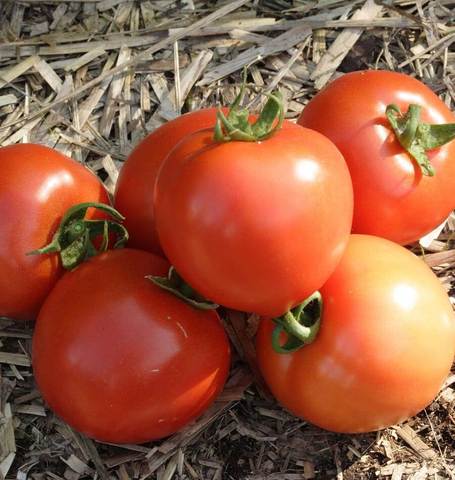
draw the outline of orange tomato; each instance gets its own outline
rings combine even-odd
[[[262,319],[257,337],[257,356],[260,368],[268,385],[279,402],[294,414],[328,430],[351,433],[377,430],[405,420],[426,407],[436,396],[451,367],[455,351],[455,316],[447,295],[439,280],[421,260],[402,247],[382,238],[363,235],[353,235],[341,260],[335,271],[321,290],[323,304],[320,330],[314,342],[290,354],[279,354],[273,350],[270,339],[275,324],[269,319]]]

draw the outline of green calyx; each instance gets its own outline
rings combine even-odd
[[[120,223],[124,218],[118,211],[107,205],[95,202],[86,202],[71,207],[65,214],[62,219],[59,227],[50,243],[44,247],[27,253],[27,255],[35,255],[42,254],[59,253],[63,267],[68,270],[74,269],[78,265],[88,258],[94,256],[107,250],[109,246],[109,237],[111,233],[115,234],[116,238],[113,248],[119,248],[124,246],[128,239],[128,233],[124,226]],[[85,216],[89,208],[94,208],[106,213],[111,216],[114,220],[86,220]],[[96,248],[92,240],[97,237],[102,237],[100,246]]]
[[[192,306],[201,310],[210,310],[218,308],[220,305],[208,301],[187,284],[177,272],[173,266],[171,266],[168,273],[167,277],[153,276],[147,276],[146,278],[150,280],[159,287],[171,293]]]
[[[280,92],[276,92],[271,94],[267,94],[268,100],[265,105],[258,118],[253,124],[249,123],[249,111],[245,108],[240,107],[246,88],[246,69],[245,69],[241,89],[233,104],[231,105],[227,117],[220,108],[217,113],[217,119],[215,127],[214,140],[218,142],[240,141],[251,142],[255,142],[267,139],[280,129],[284,120],[284,109],[282,96]]]
[[[421,107],[414,104],[410,104],[406,113],[403,115],[397,105],[391,104],[386,107],[386,115],[390,124],[403,148],[416,160],[424,176],[434,176],[434,169],[430,162],[426,152],[432,149],[437,148],[455,139],[455,123],[433,125],[421,122],[420,117]]]
[[[321,294],[317,291],[300,304],[280,317],[274,319],[276,326],[272,334],[272,346],[277,353],[287,354],[295,351],[304,346],[313,342],[316,337],[319,330],[322,313],[322,299]],[[283,331],[287,334],[287,341],[281,346],[280,338]]]

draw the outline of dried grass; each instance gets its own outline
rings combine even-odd
[[[185,111],[232,100],[238,91],[243,66],[249,65],[252,88],[280,89],[288,105],[288,118],[295,118],[312,95],[332,78],[346,71],[367,68],[383,68],[407,72],[426,82],[452,109],[455,101],[454,0],[376,0],[258,0],[252,1],[178,0],[134,1],[112,0],[23,0],[0,2],[0,141],[2,145],[20,142],[38,142],[52,146],[95,169],[112,193],[123,159],[148,132]],[[87,439],[71,430],[46,409],[34,385],[30,362],[31,327],[0,320],[0,472],[2,478],[61,479],[97,478],[140,479],[261,479],[276,480],[311,479],[454,479],[455,375],[450,376],[433,405],[405,424],[376,434],[349,436],[324,432],[286,413],[272,400],[255,366],[253,342],[255,319],[232,313],[226,319],[226,325],[237,353],[229,384],[218,402],[198,421],[165,441],[141,446],[104,444]],[[451,219],[442,230],[414,248],[435,271],[454,296],[455,248],[454,242],[455,222]]]

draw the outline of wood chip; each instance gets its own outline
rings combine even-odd
[[[148,1],[141,1],[140,4],[141,13],[143,20],[144,24],[146,28],[154,24],[155,13],[154,10],[153,5],[151,1],[147,0]]]
[[[110,155],[107,155],[103,157],[102,161],[102,165],[105,170],[108,174],[108,179],[109,177],[111,183],[107,184],[108,189],[112,194],[115,187],[119,173],[119,170]]]
[[[427,254],[422,257],[425,262],[431,267],[434,267],[442,265],[455,266],[455,249],[451,249],[453,250],[448,250],[430,254]]]
[[[306,45],[305,41],[300,47],[295,49],[295,50],[287,62],[279,69],[278,73],[274,76],[272,80],[267,86],[267,88],[262,91],[264,94],[271,93],[275,90],[282,79],[289,73],[293,75],[290,71],[291,68],[297,60],[297,59],[301,57],[303,50]],[[257,105],[261,101],[261,97],[259,96],[249,105],[252,107]],[[263,102],[267,99],[263,97],[262,101]]]
[[[173,477],[177,469],[178,456],[176,453],[168,462],[166,466],[165,470],[162,476],[161,475],[161,480],[171,480]]]
[[[418,454],[425,459],[430,460],[436,459],[438,455],[436,451],[429,447],[409,425],[395,426],[394,429],[397,433],[399,437],[403,440]]]
[[[252,19],[242,19],[225,22],[218,24],[215,26],[207,27],[196,30],[192,32],[191,36],[204,36],[216,34],[228,33],[234,29],[238,29],[247,31],[251,30],[255,30],[262,27],[267,27],[262,29],[267,31],[269,26],[276,24],[276,18],[254,18]],[[182,31],[184,29],[181,28],[177,29],[170,29],[168,33],[174,34]]]
[[[439,398],[441,401],[449,406],[455,405],[455,390],[451,388],[447,388],[443,390],[442,390],[439,396]]]
[[[82,450],[86,458],[91,460],[95,466],[97,472],[99,476],[103,480],[111,480],[102,460],[99,454],[93,441],[76,432],[69,429],[77,443]]]
[[[93,471],[89,466],[76,456],[72,453],[68,459],[61,458],[64,463],[65,463],[73,470],[77,473],[81,475],[83,475],[93,473]]]
[[[131,480],[131,478],[128,473],[124,464],[121,464],[119,468],[117,473],[119,478],[119,480]]]
[[[108,138],[114,121],[114,115],[118,107],[118,101],[123,88],[123,86],[125,79],[125,73],[120,73],[112,79],[106,100],[103,115],[100,124],[100,131],[103,136]],[[116,65],[118,67],[127,63],[130,58],[131,50],[127,47],[123,47],[119,53]]]
[[[311,77],[315,82],[315,88],[320,89],[327,83],[350,50],[360,37],[364,29],[354,27],[349,27],[342,31],[330,47],[322,57]],[[353,15],[352,20],[372,20],[382,12],[383,7],[379,5],[373,0],[367,0],[361,9],[357,10]]]
[[[53,69],[49,65],[44,59],[38,58],[34,65],[34,67],[42,77],[49,85],[57,93],[61,90],[63,82]]]
[[[450,44],[455,41],[455,32],[447,35],[427,47],[428,48],[421,49],[419,53],[413,56],[411,56],[406,60],[402,62],[398,65],[398,68],[402,68],[406,66],[421,57],[422,55],[427,53],[442,45],[446,46]]]
[[[64,3],[60,3],[57,7],[52,14],[53,20],[50,26],[50,29],[53,30],[55,29],[60,21],[64,16],[68,8],[68,5]]]
[[[15,104],[18,102],[18,98],[13,94],[8,94],[6,95],[1,95],[0,98],[0,107],[7,105]]]
[[[20,119],[23,114],[24,109],[24,105],[19,105],[9,114],[8,114],[5,120],[1,126],[6,128],[0,128],[0,142],[5,142],[5,138],[6,140],[12,131],[12,127],[4,127],[12,122],[13,126]]]
[[[444,382],[441,388],[441,390],[443,390],[453,384],[455,384],[455,374],[451,374],[453,375],[449,375],[447,379]]]
[[[336,480],[343,480],[344,476],[343,473],[343,469],[341,463],[340,455],[340,451],[338,446],[334,446],[334,460],[336,468],[337,473],[336,474]]]
[[[240,70],[245,66],[256,62],[270,55],[287,50],[306,39],[311,33],[311,29],[306,26],[299,26],[277,37],[272,39],[258,47],[253,47],[240,54],[232,60],[209,70],[198,84],[200,86],[207,85],[220,79],[236,71]]]
[[[110,84],[112,78],[108,78],[94,89],[88,97],[84,101],[79,104],[79,116],[80,128],[83,128],[86,123],[103,96]],[[103,68],[103,72],[109,71],[114,63],[114,55],[110,55],[107,60]],[[65,96],[69,97],[69,94]]]
[[[8,69],[0,72],[0,89],[17,78],[21,76],[36,64],[40,60],[38,56],[32,56],[28,58]]]
[[[50,130],[59,123],[67,110],[67,105],[60,105],[55,108],[36,129],[33,129],[32,140],[38,143],[45,143],[48,139]],[[68,75],[62,85],[56,97],[56,98],[60,98],[65,95],[71,92],[74,89],[72,76]],[[52,143],[48,146],[52,146]]]
[[[445,219],[443,222],[434,229],[419,240],[420,245],[425,248],[428,248],[434,240],[438,238],[443,229],[447,223],[448,219]]]
[[[14,405],[18,405],[40,398],[41,396],[39,391],[35,389],[23,395],[16,397],[14,401]]]
[[[195,9],[194,1],[192,0],[183,0],[184,5],[185,5],[183,9],[185,11],[194,11]]]
[[[398,464],[394,466],[392,473],[391,480],[401,480],[405,470],[405,466],[401,464]]]
[[[140,86],[140,106],[142,111],[149,112],[151,109],[151,104],[149,88],[149,82],[143,77],[141,77]]]
[[[238,28],[233,28],[229,33],[230,37],[234,39],[242,40],[242,41],[260,45],[267,42],[270,38],[265,35],[263,35],[249,32]]]
[[[95,59],[105,54],[106,50],[102,47],[97,47],[85,54],[71,61],[71,63],[65,66],[64,70],[68,72],[74,71],[91,62]]]
[[[139,452],[145,454],[149,454],[151,450],[151,448],[142,445],[130,444],[119,444],[108,442],[99,442],[97,443],[102,443],[106,445],[110,445],[114,446],[118,448],[135,451],[135,452]]]
[[[25,10],[25,5],[16,1],[13,5],[13,8],[11,18],[9,25],[12,33],[14,33],[16,37],[19,37],[21,33],[23,23],[23,19]]]
[[[179,52],[178,41],[176,41],[173,46],[174,46],[174,53],[173,57],[174,61],[174,83],[175,85],[173,90],[174,94],[174,102],[175,110],[178,111],[180,110],[181,98],[182,97],[181,92],[180,77],[179,56]]]
[[[131,122],[131,106],[132,94],[131,90],[133,75],[129,72],[125,77],[123,88],[122,97],[119,103],[118,128],[118,135],[120,147],[120,151],[124,154],[130,153],[131,147],[128,136],[129,130],[129,125]],[[117,179],[115,177],[114,186]]]
[[[268,475],[265,478],[262,474],[260,475],[250,475],[245,477],[245,480],[302,480],[302,478],[304,478],[301,473],[275,473]]]
[[[213,52],[209,50],[200,51],[197,56],[185,70],[181,76],[179,97],[176,106],[178,113],[183,106],[186,99],[192,88],[199,79],[213,57]]]
[[[246,436],[260,442],[272,442],[276,441],[277,437],[275,436],[265,436],[260,434],[254,430],[251,429],[246,426],[241,424],[237,424],[236,429],[242,436]]]
[[[7,475],[14,461],[16,454],[15,452],[11,452],[1,461],[0,466],[0,472],[1,478],[7,478]]]
[[[10,463],[11,459],[11,454],[16,452],[16,444],[12,412],[10,403],[6,403],[1,413],[0,420],[0,454],[2,455],[0,467],[1,471],[9,469],[11,465]],[[9,455],[9,459],[3,465],[3,462]]]
[[[44,417],[46,417],[46,412],[43,406],[34,404],[29,404],[31,405],[23,405],[17,406],[14,408],[14,412],[16,413],[32,415]]]
[[[255,348],[251,337],[247,334],[246,330],[247,324],[245,320],[245,314],[233,310],[228,311],[226,324],[227,330],[234,345],[241,358],[246,361],[253,375],[256,384],[261,394],[265,398],[271,398],[271,395],[264,381],[257,364]]]
[[[45,34],[49,32],[49,25],[48,21],[44,21],[32,25],[30,32],[30,37],[32,37]]]
[[[104,463],[107,468],[111,468],[119,466],[126,463],[135,462],[144,459],[145,456],[144,453],[138,453],[128,452],[111,457],[104,460]]]
[[[101,12],[111,9],[125,1],[126,0],[103,0],[98,3],[97,4],[97,10]]]
[[[29,357],[27,355],[23,354],[16,353],[0,352],[0,363],[3,363],[16,365],[28,367],[32,365],[31,364]]]

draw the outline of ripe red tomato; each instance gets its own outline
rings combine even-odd
[[[221,144],[212,140],[213,134],[211,130],[197,132],[185,138],[170,154],[160,170],[155,189],[155,212],[157,229],[164,252],[181,276],[199,293],[216,303],[235,309],[274,316],[282,314],[322,285],[338,263],[348,240],[352,216],[352,188],[348,170],[341,155],[331,142],[316,132],[285,122],[283,128],[266,140],[259,142],[233,141]]]
[[[427,152],[435,172],[434,176],[424,176],[414,160],[399,143],[385,115],[387,104],[396,104],[404,114],[411,103],[422,106],[421,117],[423,121],[432,124],[455,123],[455,117],[442,101],[424,84],[415,79],[403,74],[385,71],[363,71],[346,74],[335,80],[313,98],[304,109],[298,121],[301,125],[318,131],[333,141],[345,158],[351,174],[354,190],[354,209],[353,232],[382,236],[403,245],[417,240],[440,224],[455,207],[455,161],[455,141],[438,148]]]
[[[114,206],[126,217],[124,223],[130,235],[128,245],[132,247],[147,250],[153,253],[162,254],[158,237],[156,232],[153,208],[153,196],[155,180],[160,166],[173,147],[184,137],[198,130],[215,126],[217,108],[209,108],[188,113],[168,122],[150,134],[135,148],[122,167],[117,183],[114,201]]]
[[[144,277],[148,275],[165,275],[169,267],[166,261],[150,253],[137,250],[113,250],[92,258],[64,276],[57,284],[45,302],[38,317],[33,342],[33,364],[36,380],[46,402],[63,419],[76,429],[95,439],[119,443],[138,443],[160,438],[175,432],[204,411],[222,389],[229,370],[230,356],[229,344],[220,320],[214,311],[197,310],[171,294],[157,287]]]
[[[432,401],[450,370],[455,351],[455,316],[447,295],[439,280],[423,262],[401,246],[381,238],[363,235],[353,235],[339,265],[321,290],[323,306],[320,330],[314,342],[290,354],[279,354],[274,351],[271,344],[271,334],[275,324],[269,319],[262,319],[257,336],[257,356],[260,368],[271,390],[280,403],[296,415],[328,430],[351,433],[377,430],[400,422],[417,413]]]
[[[69,158],[45,146],[29,144],[19,144],[0,148],[0,162],[1,166],[0,187],[0,315],[20,320],[34,320],[42,303],[53,286],[63,272],[57,255],[26,256],[26,253],[41,247],[49,243],[63,215],[68,208],[78,203],[91,201],[109,203],[109,198],[101,182],[88,169]]]

